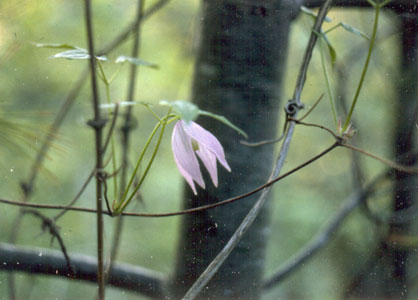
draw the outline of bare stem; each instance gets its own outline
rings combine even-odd
[[[103,264],[103,223],[102,200],[102,182],[103,178],[102,173],[103,162],[102,153],[102,131],[105,122],[102,120],[100,115],[99,100],[96,77],[96,61],[94,47],[92,22],[91,9],[91,5],[90,0],[85,0],[85,17],[87,36],[88,47],[90,56],[89,60],[90,64],[91,83],[93,111],[94,111],[94,119],[88,123],[93,129],[95,133],[96,163],[96,193],[97,225],[97,245],[98,267],[98,274],[97,278],[98,282],[98,300],[105,300],[105,286]]]

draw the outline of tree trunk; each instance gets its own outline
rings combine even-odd
[[[278,115],[280,111],[279,98],[286,59],[290,23],[298,10],[297,1],[221,0],[212,0],[203,2],[201,42],[195,69],[193,92],[193,101],[202,109],[223,115],[246,132],[250,141],[271,139],[277,137]],[[224,246],[254,203],[258,195],[212,210],[185,216],[182,223],[177,263],[172,290],[174,297],[182,297],[193,283]],[[248,147],[240,144],[241,136],[219,122],[209,118],[201,118],[197,122],[216,135],[224,147],[232,172],[228,173],[221,166],[219,170],[219,187],[215,188],[205,173],[206,190],[200,189],[196,197],[186,185],[184,208],[190,208],[216,202],[248,191],[262,184],[267,180],[272,168],[274,146]],[[266,206],[246,235],[202,293],[199,299],[259,299],[266,244],[269,232],[267,207]]]
[[[417,90],[418,68],[418,24],[417,15],[409,15],[401,16],[401,39],[402,45],[401,74],[398,86],[398,93],[399,97],[396,110],[397,114],[396,119],[394,135],[395,154],[398,162],[404,165],[414,165],[416,158],[411,152],[414,147],[414,136],[417,129],[415,128],[417,117],[417,105],[418,95]],[[411,222],[410,218],[400,216],[414,205],[417,188],[417,183],[416,176],[402,172],[396,171],[395,175],[394,196],[394,219],[390,226],[389,239],[385,242],[391,257],[391,267],[392,287],[386,286],[387,293],[393,297],[399,299],[407,297],[408,285],[408,274],[409,246],[404,242],[411,233],[410,228]]]

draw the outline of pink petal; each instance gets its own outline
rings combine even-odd
[[[216,156],[209,150],[207,148],[200,145],[200,148],[196,152],[199,157],[208,171],[215,187],[219,186],[218,185],[217,166]]]
[[[225,158],[224,150],[222,146],[215,136],[208,131],[201,127],[201,126],[194,122],[187,124],[182,121],[178,121],[183,123],[183,127],[185,132],[192,138],[197,141],[200,147],[206,148],[212,152],[227,171],[231,171],[231,170]]]
[[[197,182],[203,189],[205,186],[197,159],[192,147],[191,137],[187,135],[183,128],[183,122],[179,120],[174,127],[172,137],[172,148],[174,156],[175,161],[180,172],[185,179],[193,190],[194,194],[197,194],[195,186],[193,180]]]

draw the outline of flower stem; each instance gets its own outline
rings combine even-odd
[[[378,25],[378,21],[380,13],[380,8],[381,8],[380,4],[376,4],[375,6],[374,4],[375,10],[375,16],[373,30],[370,42],[368,53],[366,60],[360,79],[353,101],[351,106],[345,123],[343,127],[342,132],[345,132],[348,127],[350,123],[354,108],[355,107],[362,87],[368,67],[370,60],[373,48],[375,43]]]
[[[170,122],[169,118],[173,117],[171,114],[171,108],[166,116],[161,119],[154,128],[147,140],[141,153],[138,159],[137,163],[120,201],[119,204],[114,205],[114,214],[120,214],[123,210],[129,203],[132,199],[138,190],[140,186],[144,180],[152,164],[157,152],[158,152],[162,137],[166,127]],[[145,171],[140,180],[138,184],[135,188],[133,193],[129,197],[127,200],[125,200],[132,185],[136,174],[147,150],[152,140],[160,127],[161,125],[162,127],[157,143],[149,163],[148,164]]]
[[[134,190],[131,194],[131,196],[121,205],[121,209],[123,212],[123,210],[126,206],[133,198],[139,189],[148,173],[156,155],[159,149],[165,129],[167,125],[167,120],[164,120],[162,126],[158,140],[153,153],[149,162],[142,176]]]
[[[321,63],[324,75],[325,76],[327,89],[328,95],[330,102],[332,113],[335,126],[337,126],[337,119],[335,105],[335,100],[333,96],[331,84],[331,82],[326,65],[324,54],[324,42],[322,37],[320,44],[320,47]]]
[[[142,161],[146,151],[148,148],[152,140],[159,128],[162,124],[162,121],[161,121],[157,123],[147,140],[141,153],[138,159],[137,163],[129,181],[122,197],[119,204],[114,205],[114,213],[119,214],[122,210],[122,206],[126,207],[125,206],[124,203],[130,188],[132,185],[136,174]]]
[[[101,74],[101,78],[105,84],[106,96],[107,103],[110,104],[112,103],[110,93],[110,84],[112,82],[108,80],[103,68],[102,64],[100,60],[96,60],[98,63],[99,69]],[[117,169],[116,151],[116,147],[114,139],[114,136],[112,135],[110,140],[112,165],[112,174],[115,174]],[[114,195],[114,199],[117,199],[118,195],[118,189],[117,176],[113,176]],[[110,120],[112,118],[112,114],[110,110],[108,114]]]

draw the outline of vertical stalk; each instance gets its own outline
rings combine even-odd
[[[334,124],[336,127],[337,123],[337,118],[335,106],[335,100],[333,94],[332,86],[331,84],[331,80],[329,76],[324,55],[325,50],[324,47],[324,43],[323,39],[326,37],[322,37],[320,41],[320,47],[321,63],[323,71],[326,81],[327,90],[333,116]]]
[[[371,57],[372,51],[375,43],[378,25],[378,23],[380,12],[381,4],[376,4],[375,6],[374,4],[375,10],[375,16],[373,29],[372,36],[371,36],[369,48],[367,56],[360,79],[353,101],[351,106],[345,123],[343,127],[342,132],[346,132],[345,131],[348,127],[351,121],[352,114],[357,102],[365,77]]]
[[[132,112],[132,107],[128,106],[126,111],[124,124],[122,128],[122,165],[120,185],[120,197],[122,197],[126,186],[126,181],[128,166],[129,142],[130,142],[129,138],[132,127],[132,122],[131,118]],[[138,0],[137,7],[136,25],[133,30],[133,43],[131,55],[133,57],[138,57],[140,46],[140,25],[142,21],[144,13],[144,6],[145,0]],[[123,225],[123,217],[118,217],[116,222],[113,236],[113,240],[111,252],[111,265],[115,259],[116,259],[121,237]],[[128,84],[127,101],[133,101],[136,86],[137,68],[136,64],[132,64],[130,70],[130,79]]]
[[[90,55],[91,85],[93,99],[92,103],[94,112],[94,119],[88,123],[94,129],[95,135],[96,161],[96,198],[97,220],[97,246],[98,268],[98,272],[97,276],[98,280],[98,300],[105,300],[104,274],[103,269],[103,225],[102,202],[102,169],[103,165],[102,150],[102,132],[105,121],[101,119],[99,107],[99,98],[96,78],[94,49],[93,34],[91,11],[91,4],[90,0],[85,0],[85,17],[88,45]]]

